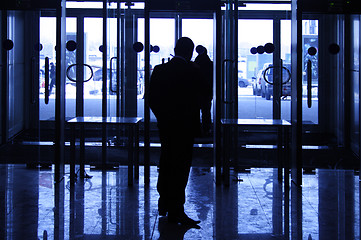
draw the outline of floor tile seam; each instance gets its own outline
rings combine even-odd
[[[318,211],[314,208],[308,198],[302,193],[302,198],[306,200],[307,201],[307,205],[309,205],[315,214],[316,213],[318,215],[319,215]]]
[[[261,208],[266,219],[269,226],[270,227],[272,228],[269,217],[267,216],[266,212],[263,207],[261,203],[260,198],[259,198],[257,193],[253,185],[249,176],[247,176],[249,180],[250,185],[251,185],[255,195],[256,195],[259,205]]]
[[[157,221],[159,221],[159,214],[157,214],[155,218],[155,220],[153,225],[152,232],[150,238],[152,240],[155,232]]]

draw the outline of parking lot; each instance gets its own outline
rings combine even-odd
[[[253,95],[252,85],[245,88],[238,88],[238,118],[272,118],[273,106],[273,101],[261,97]],[[101,116],[101,109],[102,103],[101,94],[98,95],[84,94],[84,113],[88,116]],[[310,121],[314,123],[318,123],[318,101],[317,94],[314,94],[312,100],[312,108],[307,108],[307,98],[303,97],[303,117],[304,121]],[[67,86],[66,95],[66,117],[75,117],[75,87],[71,86]],[[43,120],[53,118],[55,111],[49,111],[49,109],[55,109],[55,101],[53,93],[50,97],[49,104],[45,105],[44,101],[40,101],[41,106],[40,117]],[[281,100],[281,118],[287,120],[291,120],[291,96]],[[108,95],[108,112],[111,116],[115,116],[116,96],[114,95]],[[137,108],[139,117],[144,117],[144,99],[139,94]],[[150,119],[155,120],[153,113]],[[317,93],[317,87],[312,90]],[[40,98],[44,98],[43,93]]]

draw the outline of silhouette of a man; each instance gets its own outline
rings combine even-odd
[[[49,73],[50,80],[49,91],[49,95],[51,95],[52,90],[55,85],[56,77],[55,78],[56,69],[54,63],[52,63],[54,62],[50,63],[50,69],[49,71],[50,75]]]
[[[157,119],[161,144],[161,154],[159,166],[159,173],[157,187],[160,197],[158,201],[158,206],[159,214],[164,216],[168,213],[168,221],[185,225],[195,225],[200,222],[190,218],[184,213],[185,191],[191,166],[194,137],[200,132],[200,100],[199,95],[201,89],[200,80],[200,70],[198,66],[190,61],[192,57],[194,46],[192,40],[186,37],[182,37],[177,42],[174,50],[175,56],[167,63],[155,66],[150,80],[149,95],[149,101],[150,107]]]
[[[195,63],[200,66],[201,72],[201,76],[202,76],[201,80],[202,88],[201,102],[202,124],[202,132],[205,137],[211,135],[211,107],[213,96],[213,63],[207,54],[207,50],[203,45],[199,45],[195,48],[198,55],[195,60]]]

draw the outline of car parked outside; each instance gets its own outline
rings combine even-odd
[[[249,83],[248,79],[242,78],[237,79],[240,80],[238,82],[238,86],[242,88],[246,88],[249,84]]]
[[[250,84],[248,79],[244,78],[242,75],[242,73],[244,72],[240,71],[238,73],[238,85],[239,87],[244,88],[248,86]]]
[[[89,84],[91,88],[89,92],[91,94],[101,94],[102,90],[102,78],[103,80],[102,72],[102,68],[99,69],[95,71],[92,79]],[[116,95],[117,86],[117,82],[116,71],[114,68],[112,71],[112,75],[110,78],[110,69],[108,69],[107,79],[108,83],[107,85],[109,90],[109,94],[112,95]],[[137,74],[137,93],[138,97],[142,97],[144,93],[144,71],[138,69]]]
[[[267,63],[262,70],[262,73],[260,77],[261,81],[260,80],[261,84],[260,90],[261,88],[261,93],[260,95],[268,100],[270,100],[273,95],[273,64],[269,63]],[[290,71],[290,64],[283,64],[282,77],[282,83],[283,81],[282,88],[282,92],[281,96],[284,98],[291,95],[291,87],[290,76],[291,78]]]
[[[263,76],[262,77],[263,73],[263,70],[259,70],[261,71],[258,71],[257,75],[254,79],[253,83],[252,81],[253,95],[257,96],[260,96],[261,94],[261,84]]]

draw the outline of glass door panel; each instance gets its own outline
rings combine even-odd
[[[53,76],[52,68],[49,67],[49,76],[50,80],[49,84],[49,101],[46,105],[45,100],[45,58],[49,58],[49,64],[53,63],[54,64],[56,60],[55,57],[56,33],[56,17],[40,17],[40,42],[44,48],[40,51],[39,74],[39,117],[40,121],[52,120],[53,122],[55,119],[55,83],[53,86],[53,79],[55,82],[55,76]]]
[[[204,46],[207,50],[208,55],[213,62],[213,19],[182,19],[182,35],[190,38],[193,40],[195,47],[199,45],[200,45]],[[195,48],[194,50],[193,56],[192,58],[192,62],[198,55]]]
[[[144,104],[145,82],[145,53],[143,48],[143,51],[139,52],[137,55],[137,80],[138,90],[137,105],[137,109],[138,117],[140,117],[144,118]],[[145,43],[144,32],[145,32],[144,25],[144,18],[138,18],[137,21],[137,41],[144,44]],[[151,111],[151,119],[155,118]]]
[[[117,115],[117,88],[121,89],[117,84],[116,70],[117,66],[117,58],[121,58],[121,56],[117,56],[117,33],[116,29],[121,30],[121,26],[117,26],[117,19],[114,17],[110,17],[107,22],[108,34],[107,38],[108,42],[107,41],[108,48],[107,61],[108,65],[107,76],[107,84],[108,88],[107,95],[108,102],[107,103],[107,115],[114,117]]]
[[[287,77],[290,77],[289,73],[291,72],[291,20],[281,20],[281,33],[280,31],[281,37],[280,36],[281,44],[281,57],[283,65],[282,78],[283,82],[287,81]],[[285,84],[282,88],[283,93],[281,96],[281,119],[284,119],[290,122],[291,118],[291,80]]]
[[[303,47],[304,51],[303,56],[304,56],[303,63],[303,78],[302,83],[303,87],[302,92],[303,100],[302,98],[303,114],[303,121],[310,126],[310,124],[314,125],[319,123],[318,116],[318,53],[312,56],[306,51],[311,47],[313,47],[317,50],[319,48],[318,43],[318,20],[303,20],[303,27],[302,31],[303,39]],[[281,57],[283,61],[283,65],[290,71],[291,53],[291,20],[281,20]],[[288,97],[282,99],[281,112],[282,119],[290,120],[290,100],[291,96],[286,96]],[[310,96],[311,103],[312,104],[308,105],[307,91],[307,61],[311,59],[312,67],[312,78]],[[286,73],[282,74],[285,75]]]
[[[75,64],[77,63],[77,49],[74,50],[70,48],[66,50],[66,58],[65,67],[68,74],[66,78],[65,92],[65,96],[66,108],[65,106],[66,114],[66,120],[71,118],[76,117],[76,83],[74,81],[79,81],[76,76],[76,68]],[[73,17],[66,17],[66,42],[72,41],[77,42],[77,19]]]
[[[303,98],[302,102],[303,120],[304,124],[318,124],[318,108],[319,104],[318,93],[319,86],[318,81],[319,72],[318,63],[318,51],[319,47],[318,42],[318,20],[303,20],[302,23],[303,53],[303,64],[304,68],[303,68],[302,93]],[[311,72],[311,81],[308,86],[308,77],[307,72],[308,66],[308,62],[312,64],[309,65]],[[316,53],[314,55],[311,51],[311,49],[316,49]]]
[[[272,101],[266,99],[266,86],[263,77],[263,70],[273,64],[273,55],[265,53],[257,53],[253,54],[250,50],[266,44],[267,43],[273,43],[273,20],[242,20],[244,19],[238,21],[238,118],[248,119],[257,118],[272,118]]]
[[[56,66],[55,62],[56,28],[56,17],[40,17],[40,42],[43,46],[43,50],[40,52],[39,89],[40,89],[39,94],[39,117],[40,121],[55,121],[55,93],[56,89],[55,82],[55,70]],[[66,117],[75,117],[75,98],[76,92],[75,87],[75,83],[70,81],[67,77],[66,86]],[[67,34],[67,41],[72,40],[76,40],[76,18],[66,18]],[[47,57],[49,60],[49,100],[47,104],[45,101],[45,60]],[[66,51],[66,68],[76,62],[76,52]],[[69,74],[74,76],[74,72]]]

